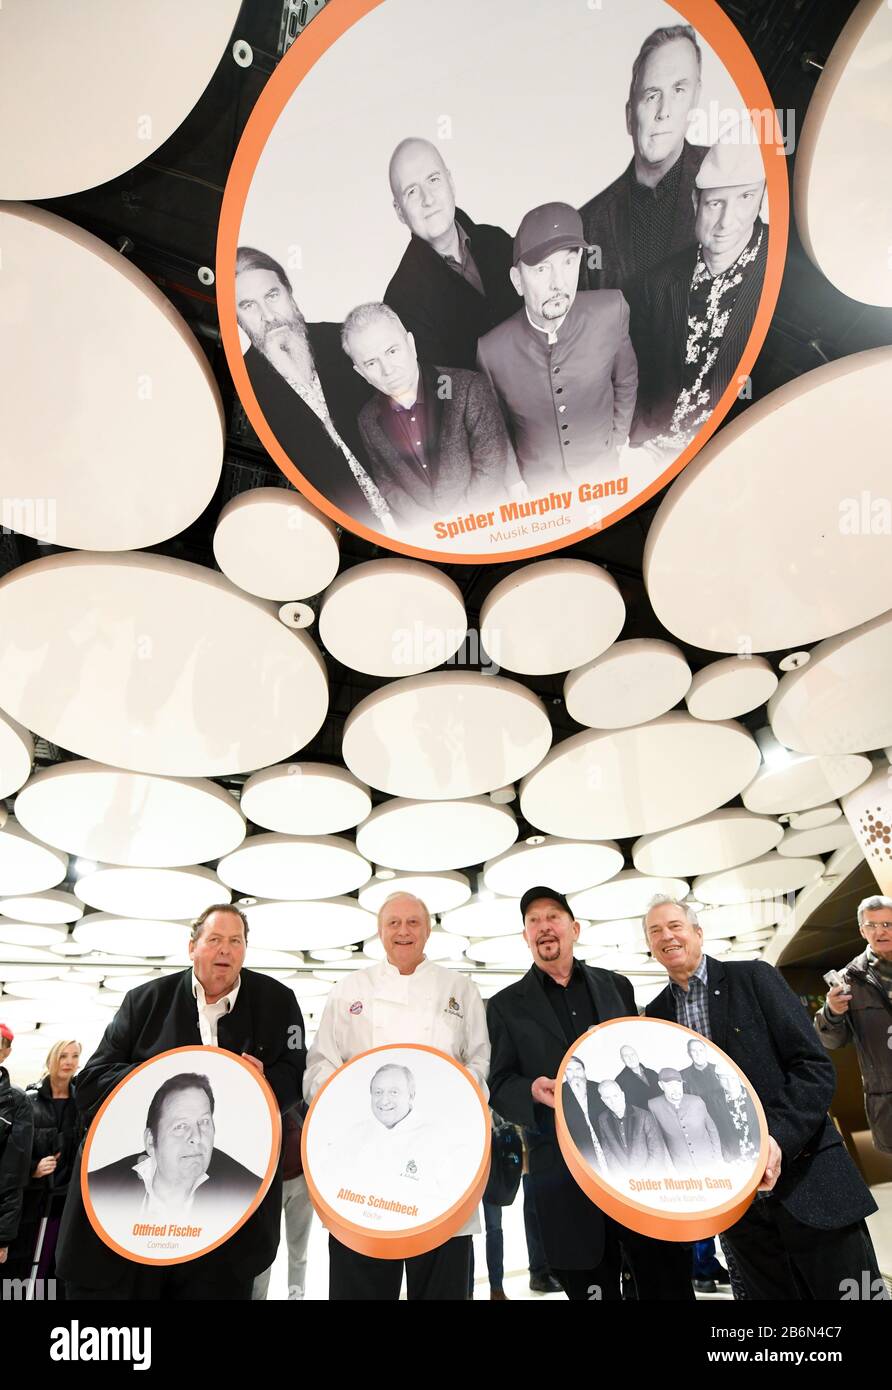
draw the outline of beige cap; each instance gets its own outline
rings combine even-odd
[[[695,180],[696,188],[704,189],[752,184],[763,181],[766,177],[760,147],[752,130],[748,129],[744,133],[748,138],[742,139],[739,126],[727,137],[720,140],[710,148],[703,161]]]

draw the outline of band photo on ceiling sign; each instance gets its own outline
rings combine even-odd
[[[268,1085],[249,1064],[223,1049],[196,1046],[168,1050],[132,1071],[105,1100],[89,1130],[81,1171],[81,1188],[88,1217],[99,1237],[116,1252],[135,1262],[153,1265],[178,1264],[201,1256],[233,1235],[256,1209],[271,1184],[280,1148],[281,1124],[278,1107]]]
[[[767,1129],[760,1101],[734,1062],[703,1036],[672,1022],[629,1017],[600,1025],[579,1039],[565,1059],[559,1075],[557,1134],[571,1173],[589,1197],[621,1223],[647,1236],[684,1241],[713,1236],[736,1222],[754,1197],[767,1160]]]
[[[319,13],[276,70],[248,123],[226,188],[218,249],[218,289],[224,342],[239,396],[262,442],[293,484],[340,524],[388,548],[426,558],[492,562],[556,549],[614,522],[654,493],[689,460],[742,392],[776,300],[786,247],[786,182],[780,126],[753,58],[713,0],[671,6],[650,0],[407,0],[342,0]]]

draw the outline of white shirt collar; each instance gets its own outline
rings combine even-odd
[[[382,964],[386,974],[400,978],[410,980],[417,977],[425,971],[431,964],[427,957],[423,957],[421,961],[411,975],[405,976],[401,975],[397,967],[392,964],[385,958]]]
[[[133,1166],[133,1170],[141,1179],[145,1187],[146,1194],[144,1202],[144,1210],[148,1212],[162,1212],[168,1210],[170,1206],[169,1202],[163,1201],[154,1193],[154,1182],[157,1171],[157,1165],[154,1157],[147,1154]],[[184,1203],[178,1207],[176,1211],[188,1210],[191,1206],[194,1195],[198,1187],[208,1180],[208,1173],[204,1173],[196,1181],[186,1195]]]
[[[566,320],[567,314],[554,321],[552,327],[543,329],[535,323],[530,316],[528,308],[524,305],[525,311],[530,326],[537,332],[545,335],[550,345],[556,344],[558,331]]]
[[[207,1003],[205,991],[193,968],[191,981],[193,994],[196,999],[200,1010],[216,1010],[220,1014],[231,1012],[234,1008],[241,985],[241,973],[237,978],[235,985],[230,992],[212,1004]]]

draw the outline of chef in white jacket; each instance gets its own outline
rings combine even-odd
[[[434,964],[423,955],[431,929],[430,913],[421,899],[398,892],[387,899],[378,913],[378,931],[387,959],[367,969],[351,973],[331,989],[307,1062],[303,1092],[308,1103],[332,1073],[353,1057],[372,1048],[392,1044],[422,1044],[438,1048],[464,1065],[485,1090],[491,1049],[480,993],[468,977]],[[405,1260],[408,1299],[468,1299],[472,1230],[480,1229],[475,1220],[461,1233],[430,1253]],[[400,1292],[403,1261],[376,1259],[353,1252],[330,1235],[330,1300],[397,1300]]]

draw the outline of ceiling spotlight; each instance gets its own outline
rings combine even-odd
[[[766,726],[755,732],[755,738],[761,752],[764,766],[775,769],[792,764],[796,755],[778,741],[770,727]]]
[[[513,784],[511,784],[492,790],[489,794],[490,800],[495,804],[508,804],[516,799],[516,790]]]
[[[70,868],[70,877],[75,880],[94,872],[98,866],[96,862],[88,859],[76,858]]]
[[[541,834],[535,834],[526,838],[526,843],[533,846],[542,845],[545,841],[545,836]]]
[[[289,602],[280,606],[278,613],[280,621],[291,628],[300,629],[311,626],[315,619],[315,612],[309,604],[302,602]]]
[[[810,659],[810,653],[806,651],[801,650],[789,654],[782,659],[779,663],[780,669],[786,672],[795,670],[800,668],[807,664]]]
[[[380,880],[389,880],[396,877],[396,873],[394,869],[377,867],[375,871],[375,877]]]
[[[257,902],[256,897],[242,897],[238,899],[238,907],[245,908],[255,906]]]

